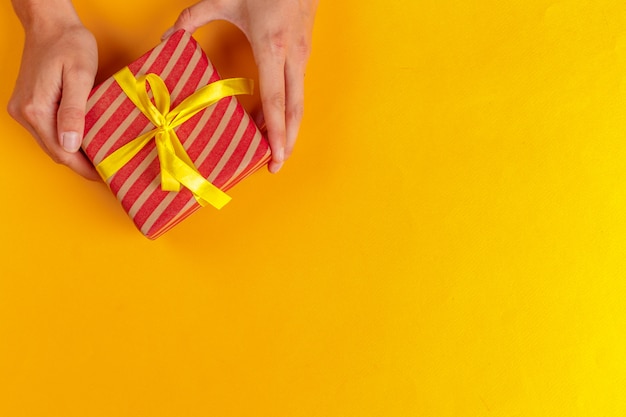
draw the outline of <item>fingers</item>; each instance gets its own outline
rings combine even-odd
[[[304,80],[306,64],[309,54],[308,44],[304,43],[295,45],[294,52],[290,54],[285,66],[286,84],[286,102],[285,117],[286,129],[285,160],[290,157],[293,151],[304,112]]]
[[[162,38],[167,37],[177,30],[183,29],[192,33],[201,26],[213,20],[221,19],[229,21],[239,27],[246,35],[251,44],[258,69],[262,109],[262,118],[254,118],[261,128],[265,127],[273,158],[268,165],[270,172],[276,173],[293,151],[303,115],[304,91],[304,74],[310,51],[310,38],[317,1],[313,0],[294,2],[290,0],[238,1],[203,0],[184,10],[178,17],[173,27],[166,31]]]
[[[68,68],[63,74],[61,99],[57,113],[57,130],[56,135],[59,146],[47,146],[55,161],[66,165],[88,179],[98,179],[99,177],[92,165],[79,150],[82,144],[84,129],[86,102],[93,85],[94,79],[90,72],[81,68]]]
[[[57,139],[57,133],[56,129],[57,123],[54,108],[47,108],[39,104],[35,101],[24,104],[12,100],[8,109],[11,116],[23,126],[24,126],[42,149],[57,163],[62,164],[67,166],[84,177],[91,180],[98,180],[99,176],[92,165],[81,152],[70,153],[64,150]]]
[[[257,60],[259,71],[260,92],[264,118],[268,139],[272,154],[272,159],[269,164],[268,169],[273,173],[278,172],[284,163],[285,155],[286,136],[285,119],[286,100],[285,83],[285,58],[284,49],[279,45],[268,45],[266,44]]]
[[[37,126],[15,117],[17,121],[25,127],[38,144],[50,157],[56,163],[65,165],[87,179],[92,180],[97,180],[100,178],[93,166],[81,152],[71,153],[64,151],[55,139],[55,133],[53,129],[49,130],[45,128],[50,123],[42,123],[40,118]]]
[[[41,139],[32,126],[24,120],[21,114],[20,110],[14,102],[10,101],[7,109],[10,116],[14,118],[19,124],[23,126],[36,141],[40,148],[49,156],[51,155],[45,143]]]
[[[64,149],[59,140],[57,125],[54,114],[45,119],[32,119],[28,120],[30,126],[29,130],[34,132],[34,137],[43,145],[42,147],[50,156],[53,161],[59,164],[65,165],[82,176],[90,180],[98,180],[99,176],[93,166],[81,152],[75,151],[69,152]],[[80,121],[82,127],[84,123],[84,119]],[[70,119],[70,122],[77,123]],[[80,148],[80,140],[78,145]]]
[[[285,160],[289,158],[294,148],[304,111],[304,78],[306,65],[310,51],[308,43],[303,39],[299,41],[292,41],[287,49],[278,41],[263,44],[264,50],[258,60],[259,74],[264,121],[272,153],[272,159],[269,165],[270,172],[275,173],[281,168]]]
[[[78,152],[82,143],[82,138],[84,130],[84,123],[86,103],[93,84],[93,78],[84,71],[70,69],[63,72],[62,89],[62,95],[57,114],[57,127],[59,143],[66,152]]]

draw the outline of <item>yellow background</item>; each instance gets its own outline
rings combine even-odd
[[[306,113],[295,154],[277,177],[262,171],[232,190],[233,202],[220,212],[205,208],[153,243],[140,236],[104,185],[87,182],[49,160],[21,128],[2,111],[0,166],[0,244],[0,415],[5,416],[516,416],[624,416],[626,411],[626,8],[620,0],[347,1],[321,1],[314,34],[314,49],[306,77]],[[81,0],[76,7],[100,42],[101,78],[154,46],[184,5],[171,1]],[[224,76],[256,75],[243,36],[222,22],[200,30],[197,37]],[[0,5],[0,102],[6,105],[17,73],[23,34],[6,1]]]

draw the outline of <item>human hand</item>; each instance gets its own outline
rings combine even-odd
[[[182,11],[172,28],[165,32],[163,39],[181,28],[191,33],[200,27],[214,20],[226,20],[239,27],[249,40],[259,71],[260,91],[265,123],[272,156],[268,169],[273,173],[277,172],[293,150],[303,114],[305,69],[310,53],[312,32],[317,0],[203,0]]]
[[[79,150],[82,140],[86,103],[94,82],[97,69],[97,45],[94,37],[81,23],[72,9],[63,13],[57,8],[53,11],[54,0],[41,7],[52,10],[40,10],[41,15],[36,18],[20,9],[20,2],[14,1],[16,12],[24,24],[25,40],[21,66],[13,93],[8,105],[8,113],[28,130],[42,148],[55,162],[65,165],[86,178],[95,180],[99,177],[93,166]]]

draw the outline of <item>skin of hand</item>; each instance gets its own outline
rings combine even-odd
[[[291,154],[293,150],[303,114],[305,69],[310,54],[313,25],[318,0],[203,0],[183,10],[173,26],[164,33],[163,38],[167,38],[176,30],[183,29],[191,33],[200,27],[214,20],[226,20],[238,27],[248,38],[258,67],[263,114],[272,155],[268,168],[272,173],[276,173]]]
[[[81,23],[69,0],[13,0],[13,6],[25,30],[25,39],[22,59],[17,81],[7,109],[10,115],[28,130],[42,148],[55,162],[65,165],[86,178],[94,180],[100,179],[93,166],[79,150],[81,145],[84,128],[85,109],[88,96],[93,86],[98,64],[97,44],[94,37]]]

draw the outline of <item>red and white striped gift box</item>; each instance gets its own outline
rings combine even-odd
[[[210,182],[224,192],[267,163],[270,158],[269,144],[235,97],[227,97],[197,114],[175,130],[183,146],[199,172]],[[139,230],[147,237],[153,239],[161,235],[200,207],[193,195],[187,188],[182,187],[180,192],[163,191],[161,187],[159,162],[155,142],[151,141],[107,181],[109,186]],[[114,151],[154,127],[126,95],[114,79],[110,78],[93,89],[88,101],[83,151],[96,166]],[[221,79],[196,41],[184,31],[178,31],[162,43],[128,66],[135,76],[151,73],[159,75],[164,81],[170,93],[172,109],[199,88]]]

